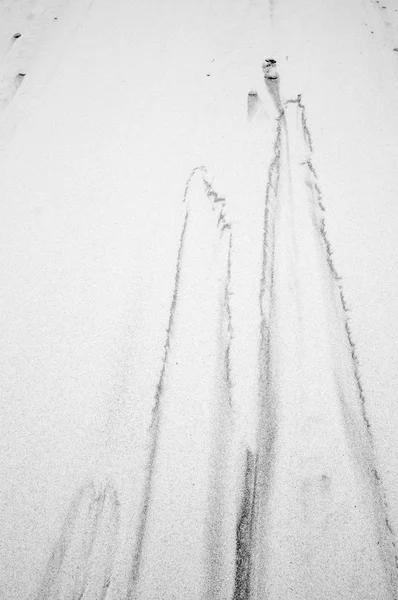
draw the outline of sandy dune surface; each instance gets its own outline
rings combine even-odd
[[[349,0],[342,2],[235,0],[197,3],[114,0],[19,0],[0,3],[0,195],[1,345],[0,527],[1,599],[112,600],[198,599],[265,600],[393,599],[398,597],[398,529],[397,478],[398,464],[396,259],[398,119],[395,103],[398,91],[398,9],[393,1]]]

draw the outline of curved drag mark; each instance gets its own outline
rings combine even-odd
[[[36,596],[36,600],[105,600],[110,582],[113,560],[116,549],[119,526],[119,504],[116,492],[109,483],[100,489],[91,483],[80,490],[72,502],[66,517],[61,536],[54,549],[51,557],[40,589]]]
[[[259,420],[257,450],[258,454],[254,482],[254,512],[249,567],[250,575],[242,575],[244,594],[253,599],[297,599],[338,597],[348,599],[370,600],[376,597],[392,598],[397,588],[395,540],[387,514],[385,498],[375,464],[373,447],[355,350],[346,315],[347,306],[340,280],[332,260],[332,250],[326,234],[322,197],[311,159],[313,146],[301,97],[289,101],[281,108],[275,62],[269,59],[263,66],[267,88],[279,112],[273,159],[269,169],[264,218],[263,267],[260,296],[261,320],[261,339],[259,355]]]
[[[176,337],[176,314],[177,308],[180,303],[181,287],[187,275],[182,278],[182,272],[185,264],[191,260],[187,247],[195,236],[195,222],[197,218],[193,213],[193,206],[187,202],[193,185],[202,188],[202,194],[210,200],[209,208],[216,213],[217,220],[215,224],[218,238],[222,239],[224,233],[227,232],[230,240],[230,225],[225,214],[225,200],[216,193],[206,176],[207,172],[205,166],[199,166],[192,171],[187,181],[184,194],[184,201],[187,205],[178,252],[174,287],[164,348],[162,365],[156,390],[151,422],[149,432],[150,436],[148,458],[146,469],[146,479],[134,553],[128,587],[128,598],[141,598],[146,589],[141,593],[138,588],[141,579],[143,554],[146,543],[150,513],[154,515],[153,502],[155,472],[159,467],[158,462],[160,457],[159,442],[162,430],[161,425],[165,418],[165,411],[163,404],[166,387],[165,383],[170,368],[174,369],[179,363],[171,360],[170,355],[173,346],[178,346],[179,341]],[[229,341],[225,349],[224,364],[227,380],[227,404],[230,405],[230,388]],[[228,321],[229,335],[232,331],[229,313]],[[190,298],[191,302],[195,302],[195,298]],[[226,276],[229,280],[229,271]]]
[[[129,581],[127,599],[134,598],[134,591],[138,580],[144,539],[147,524],[149,507],[151,496],[154,467],[157,452],[157,448],[160,420],[160,404],[164,386],[164,382],[172,334],[174,329],[175,313],[181,274],[181,265],[188,222],[188,210],[185,217],[181,235],[177,258],[177,263],[173,294],[169,317],[168,327],[167,327],[161,371],[156,389],[154,406],[152,410],[152,417],[149,434],[151,438],[148,462],[146,468],[147,474],[143,496],[144,498],[140,516],[137,534],[137,540],[132,563],[131,573]]]
[[[205,165],[200,165],[202,166],[195,167],[190,174],[190,175],[187,180],[185,187],[184,193],[183,202],[186,202],[190,184],[195,174],[199,172],[206,173],[207,171]]]
[[[376,466],[375,448],[373,439],[372,430],[366,408],[366,400],[360,374],[359,361],[349,324],[348,308],[341,280],[333,261],[333,251],[327,235],[324,213],[325,208],[322,202],[322,196],[318,181],[318,177],[310,159],[305,164],[309,170],[306,184],[313,194],[314,204],[318,206],[320,210],[318,216],[318,228],[324,247],[324,252],[332,280],[334,280],[341,306],[340,317],[343,322],[352,362],[352,370],[357,390],[357,396],[360,402],[361,420],[359,427],[366,426],[366,431],[362,431],[362,439],[358,433],[358,423],[353,422],[344,398],[340,388],[341,400],[347,422],[353,425],[347,425],[347,434],[362,448],[357,460],[364,470],[366,476],[370,479],[373,495],[374,508],[379,531],[379,542],[383,563],[385,564],[395,599],[398,595],[398,555],[396,547],[396,538],[388,516],[389,511],[384,488]],[[313,150],[311,136],[307,124],[306,113],[300,94],[296,101],[289,102],[296,103],[301,113],[301,119],[304,139],[310,154]]]
[[[369,478],[379,539],[378,543],[381,555],[391,587],[392,594],[394,599],[398,598],[398,554],[396,544],[396,536],[389,519],[389,510],[385,490],[376,466],[375,447],[370,423],[366,408],[366,400],[360,374],[359,361],[349,323],[348,308],[341,279],[332,259],[333,251],[327,235],[324,213],[325,208],[322,202],[322,195],[318,183],[318,177],[310,159],[306,162],[309,171],[306,183],[313,193],[314,203],[320,209],[318,217],[318,228],[324,247],[324,251],[332,280],[334,280],[341,308],[340,317],[343,322],[347,341],[352,363],[352,372],[355,381],[357,396],[360,403],[360,424],[353,422],[350,428],[347,424],[347,435],[351,437],[359,450],[358,463],[363,468],[365,476]],[[301,113],[303,134],[308,149],[311,154],[313,147],[310,133],[307,125],[306,112],[299,95],[296,102]],[[340,398],[347,422],[351,422],[352,418],[346,405],[346,399],[341,394]],[[360,426],[362,430],[362,437],[357,433]]]

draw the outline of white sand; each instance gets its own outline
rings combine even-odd
[[[0,2],[0,202],[1,344],[0,529],[1,599],[36,598],[53,549],[67,548],[60,571],[44,582],[48,599],[85,598],[125,599],[128,588],[135,599],[232,599],[235,580],[235,527],[241,511],[246,450],[259,453],[251,599],[391,599],[398,594],[393,540],[398,527],[397,479],[398,463],[396,256],[398,135],[397,92],[398,9],[393,1],[277,2],[167,2],[11,0]],[[265,393],[259,374],[263,224],[268,171],[274,156],[278,112],[263,81],[261,62],[270,57],[277,59],[282,103],[301,95],[313,144],[312,155],[304,142],[299,105],[289,103],[281,139],[280,186],[270,208],[274,278],[271,297],[267,262],[263,315],[269,331],[270,376]],[[93,479],[96,499],[82,504],[74,533],[61,536],[72,498]],[[179,247],[188,205],[190,213],[172,336],[166,350]],[[319,227],[323,214],[340,281],[333,280]],[[167,358],[153,452],[153,410],[166,352]],[[345,327],[347,315],[364,396],[360,398]],[[317,194],[307,161],[311,156],[326,213],[316,207]],[[247,119],[248,90],[257,90],[256,111]],[[225,229],[217,225],[220,196],[225,198]],[[232,240],[229,292],[225,297],[230,235]],[[343,312],[338,291],[342,283],[349,313]],[[152,450],[156,460],[149,484],[148,463]],[[151,498],[146,521],[141,514],[146,495]],[[185,204],[183,200],[189,174],[203,164],[189,183]],[[363,418],[362,399],[371,432]],[[138,536],[144,521],[142,548]]]

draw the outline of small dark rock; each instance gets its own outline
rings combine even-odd
[[[22,34],[20,33],[15,33],[13,36],[14,39],[16,39],[20,38]]]

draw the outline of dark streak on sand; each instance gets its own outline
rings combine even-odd
[[[104,600],[110,583],[113,559],[116,546],[119,527],[119,504],[116,492],[111,484],[107,484],[102,489],[97,490],[94,484],[90,483],[79,490],[72,502],[66,516],[61,535],[54,549],[48,564],[40,590],[36,596],[36,600],[60,600],[65,597],[61,588],[67,579],[68,597],[83,598],[86,590],[90,584],[97,590],[101,586],[99,600]],[[101,558],[105,561],[99,573],[92,573],[98,566],[98,560],[95,554],[95,545],[101,554]],[[103,539],[97,539],[102,532]]]
[[[223,295],[221,301],[219,317],[219,353],[218,358],[219,366],[218,371],[219,375],[217,388],[214,399],[212,426],[214,439],[210,461],[210,470],[208,500],[207,535],[207,574],[203,600],[212,600],[225,597],[226,591],[231,583],[227,549],[232,531],[229,526],[229,519],[231,504],[230,484],[231,448],[233,425],[232,416],[232,379],[230,353],[233,334],[231,309],[230,305],[232,234],[227,232],[228,239],[223,238],[223,269],[222,273],[223,281]],[[224,252],[226,243],[228,243],[228,253],[226,262]]]
[[[246,465],[243,495],[239,518],[236,531],[236,562],[235,583],[233,600],[249,600],[250,596],[251,570],[251,553],[252,549],[251,544],[252,537],[253,519],[254,486],[255,466],[255,455],[247,448],[246,455]]]
[[[159,378],[155,394],[155,400],[152,412],[152,417],[149,430],[150,436],[150,445],[146,473],[147,473],[143,495],[143,500],[139,523],[137,531],[137,539],[134,553],[129,581],[127,597],[129,600],[134,597],[134,592],[136,584],[138,580],[145,534],[151,498],[152,486],[159,434],[161,399],[163,393],[165,377],[172,336],[174,331],[175,313],[180,283],[181,273],[181,266],[188,223],[189,212],[187,211],[185,217],[179,244],[173,294],[166,333],[162,364]]]
[[[231,360],[231,348],[233,337],[232,315],[230,302],[231,294],[231,266],[232,244],[232,233],[229,240],[227,271],[227,278],[226,282],[224,303],[227,320],[227,341],[225,353],[225,362],[226,380],[228,391],[228,396],[229,406],[232,407],[232,383]]]

